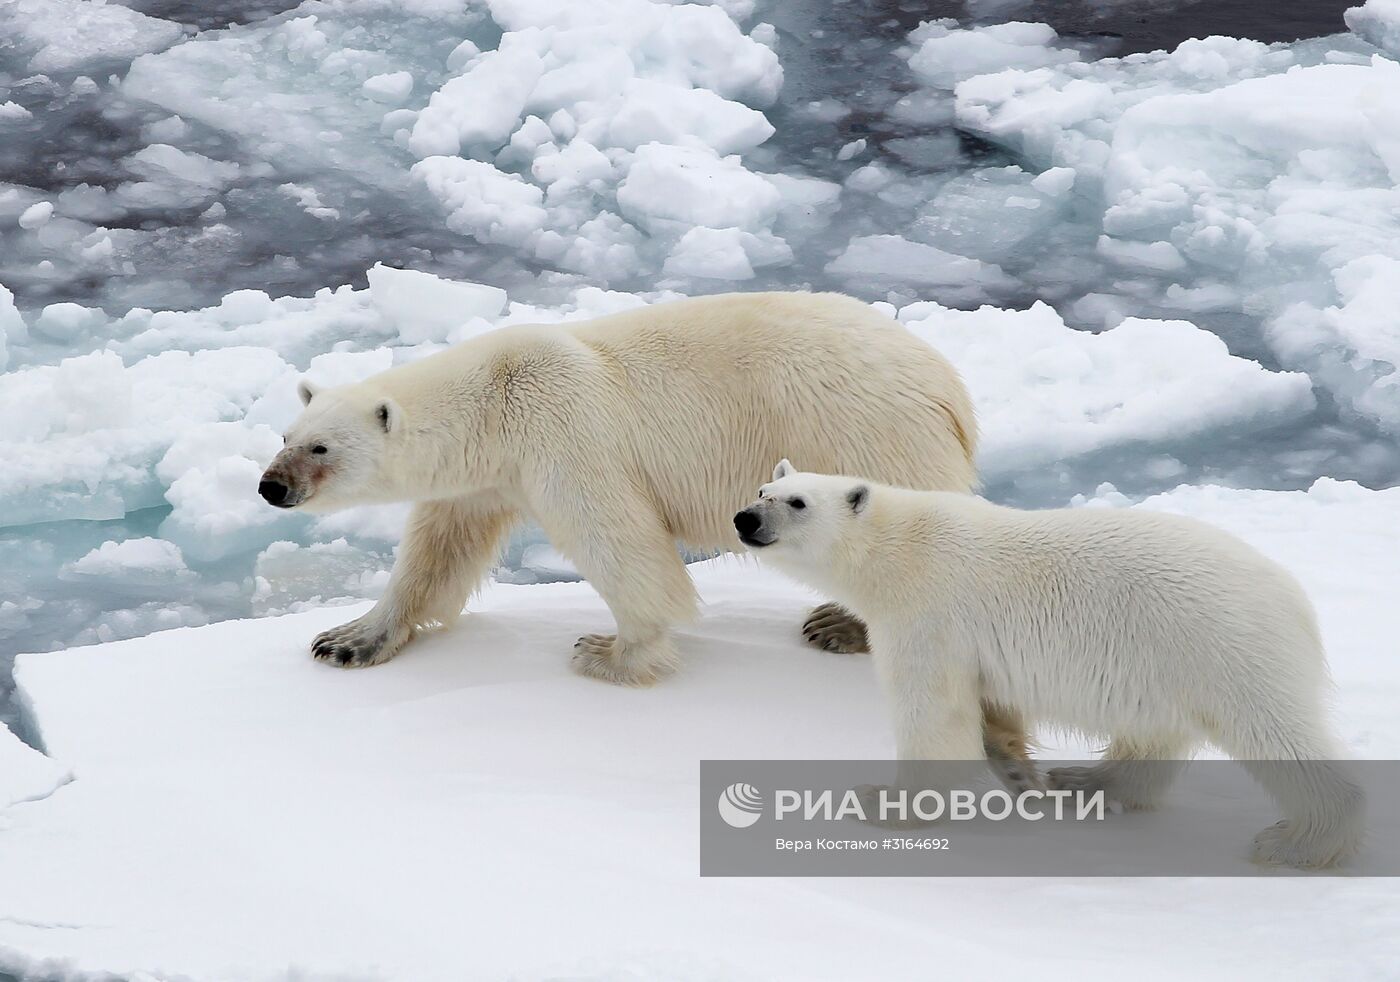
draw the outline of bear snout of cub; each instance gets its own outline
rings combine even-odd
[[[759,548],[771,544],[774,539],[772,532],[764,528],[764,519],[759,505],[753,505],[738,512],[734,517],[734,524],[740,540],[743,544],[752,548]]]
[[[751,549],[760,549],[772,546],[781,539],[786,546],[799,546],[822,534],[821,521],[812,523],[808,499],[802,495],[776,494],[771,483],[760,488],[758,499],[737,513],[733,520],[740,542]],[[798,472],[785,457],[773,471],[772,483]],[[847,500],[855,510],[860,510],[856,500],[848,495]],[[866,492],[863,487],[856,490],[863,496]]]

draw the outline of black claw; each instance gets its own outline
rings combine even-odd
[[[354,656],[352,650],[348,649],[341,649],[338,654],[338,660],[341,665],[346,665],[350,663]]]

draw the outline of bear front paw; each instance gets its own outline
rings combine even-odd
[[[313,640],[312,653],[316,660],[344,668],[361,668],[380,664],[392,658],[402,646],[404,640],[399,640],[395,644],[390,631],[375,623],[361,618],[321,633]]]
[[[837,603],[825,603],[812,610],[803,625],[802,632],[808,643],[823,650],[840,653],[860,653],[869,651],[867,631],[864,622]]]
[[[662,639],[648,643],[622,642],[614,635],[589,634],[579,638],[575,644],[571,662],[573,668],[580,674],[616,685],[643,687],[652,685],[675,669],[676,661],[668,639]]]

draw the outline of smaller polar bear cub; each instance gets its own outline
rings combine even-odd
[[[1286,818],[1255,837],[1254,858],[1261,863],[1305,867],[1329,866],[1355,852],[1362,835],[1363,795],[1336,758],[1339,747],[1324,719],[1328,674],[1313,611],[1301,588],[1286,571],[1231,535],[1195,520],[1138,510],[1076,509],[1022,512],[956,493],[901,490],[853,478],[796,472],[785,459],[755,502],[734,517],[739,536],[758,558],[843,603],[867,622],[879,677],[892,710],[900,760],[975,760],[983,757],[980,699],[989,699],[1039,723],[1109,737],[1108,751],[1096,766],[1051,772],[1062,787],[1101,789],[1130,808],[1151,808],[1195,748],[1207,741],[1237,760],[1278,800]]]

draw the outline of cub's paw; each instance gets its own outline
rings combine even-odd
[[[1047,775],[1049,784],[1052,789],[1089,793],[1093,793],[1101,790],[1108,792],[1112,790],[1112,782],[1108,773],[1102,765],[1058,767],[1050,769]]]
[[[395,656],[407,640],[407,636],[399,637],[375,621],[363,617],[321,633],[313,640],[312,653],[316,660],[343,668],[363,668],[383,663]]]
[[[840,653],[860,653],[870,651],[865,623],[841,605],[834,603],[825,603],[812,610],[803,625],[802,632],[808,643],[823,650]]]
[[[570,664],[580,674],[616,685],[639,687],[651,686],[676,668],[676,660],[668,640],[645,643],[619,641],[616,635],[589,634],[581,637],[576,641]]]
[[[1253,839],[1252,860],[1256,864],[1273,867],[1289,867],[1305,870],[1333,867],[1343,862],[1354,854],[1356,842],[1338,832],[1330,835],[1301,833],[1293,823],[1283,820],[1259,832]]]
[[[1102,761],[1095,765],[1052,768],[1046,773],[1050,789],[1068,791],[1087,796],[1102,792],[1107,806],[1113,813],[1156,810],[1157,804],[1156,793],[1150,783],[1145,784],[1140,773],[1130,765],[1142,762]]]

